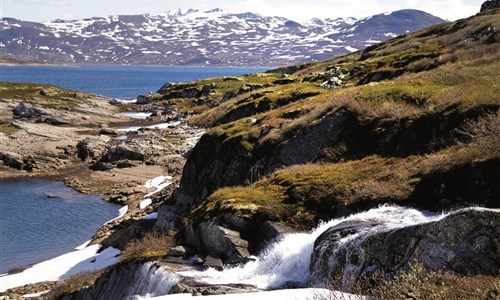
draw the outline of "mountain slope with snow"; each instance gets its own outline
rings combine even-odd
[[[378,15],[362,19],[347,18],[331,19],[315,19],[300,23],[281,17],[269,17],[251,13],[233,14],[217,9],[203,12],[191,10],[176,10],[156,15],[129,15],[98,17],[80,20],[57,20],[46,23],[28,22],[10,18],[3,18],[0,22],[0,49],[2,49],[2,58],[56,63],[99,64],[186,65],[243,65],[266,66],[289,65],[295,63],[320,60],[362,49],[375,43],[401,34],[444,21],[419,10],[405,10]]]

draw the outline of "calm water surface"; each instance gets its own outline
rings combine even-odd
[[[84,65],[86,66],[62,67],[30,66],[0,66],[0,81],[15,82],[30,82],[56,85],[65,88],[83,91],[119,99],[134,99],[139,95],[151,92],[156,92],[165,82],[186,82],[201,79],[222,76],[235,76],[267,70],[263,68],[219,67],[166,67],[144,66],[118,66],[96,65]]]
[[[0,274],[4,274],[13,268],[22,267],[48,259],[69,252],[91,238],[101,225],[117,216],[120,206],[104,202],[100,196],[81,194],[72,189],[65,186],[63,182],[46,180],[31,180],[0,180]],[[48,195],[58,196],[58,198],[49,198]]]

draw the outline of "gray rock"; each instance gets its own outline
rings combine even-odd
[[[13,109],[13,113],[14,117],[21,118],[34,118],[39,117],[43,115],[47,115],[47,112],[44,110],[31,104],[21,102]]]
[[[148,104],[153,102],[157,99],[161,98],[161,95],[157,94],[149,94],[145,95],[139,95],[137,98],[136,104]]]
[[[221,259],[212,257],[210,255],[206,257],[204,261],[203,266],[207,268],[212,268],[216,269],[220,271],[223,269],[223,263]]]
[[[110,148],[108,150],[102,157],[101,160],[104,162],[112,162],[121,160],[125,159],[143,161],[145,157],[144,153],[142,153],[141,149],[135,149],[128,145],[118,145]]]
[[[401,270],[405,270],[418,261],[427,269],[444,270],[466,275],[484,274],[491,275],[498,275],[500,268],[500,213],[500,209],[467,208],[455,212],[437,221],[391,230],[381,230],[369,235],[358,236],[353,241],[340,245],[339,241],[345,237],[366,232],[369,227],[379,225],[368,222],[345,222],[329,229],[316,240],[310,266],[311,278],[312,285],[321,286],[326,278],[334,278],[342,275],[344,285],[362,276],[367,276],[378,270],[394,274]]]
[[[249,256],[248,247],[248,242],[240,237],[240,233],[218,225],[214,222],[204,222],[197,226],[191,225],[186,229],[186,239],[190,245],[200,251],[204,251],[210,255],[216,257],[221,257],[225,263],[236,263],[244,260]]]
[[[170,249],[167,254],[169,256],[178,257],[182,257],[186,255],[186,249],[182,246],[177,246]]]
[[[102,128],[101,130],[100,128],[99,134],[106,135],[116,136],[117,134],[118,133],[114,130],[109,128]]]
[[[170,294],[177,294],[181,293],[186,294],[190,294],[194,296],[207,295],[215,295],[234,294],[238,294],[248,292],[255,292],[260,291],[255,286],[240,284],[235,284],[211,285],[199,282],[195,282],[185,279],[182,282],[175,285],[170,289]]]
[[[170,231],[179,229],[183,224],[183,220],[181,216],[177,212],[174,206],[167,205],[163,205],[158,208],[158,218],[153,228],[157,231]]]
[[[78,157],[83,161],[90,159],[99,159],[106,150],[108,146],[105,142],[99,139],[88,138],[81,141],[77,144],[77,149]]]
[[[16,153],[8,152],[0,152],[0,160],[2,160],[3,161],[5,166],[21,170],[23,169],[23,157],[20,155]]]
[[[288,226],[285,225],[277,222],[267,221],[261,226],[260,230],[263,237],[263,240],[267,242],[280,237],[285,234],[297,232],[297,230]]]

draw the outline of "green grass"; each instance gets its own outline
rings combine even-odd
[[[10,124],[0,123],[0,132],[5,134],[6,135],[11,135],[17,132],[18,130],[18,129],[14,127]]]
[[[44,108],[61,108],[66,107],[71,108],[78,107],[88,96],[87,94],[75,91],[68,90],[49,85],[45,85],[30,83],[16,83],[0,82],[0,99],[10,99],[21,100],[30,103],[39,105]],[[46,94],[45,96],[41,94],[42,89]]]
[[[500,157],[500,114],[494,114],[466,123],[460,130],[467,140],[450,146],[439,151],[423,155],[413,155],[405,157],[383,157],[374,155],[355,160],[335,163],[320,163],[295,165],[278,170],[248,186],[226,187],[216,191],[191,214],[194,220],[207,219],[230,212],[239,214],[246,219],[257,223],[265,219],[285,222],[294,225],[311,226],[320,220],[332,218],[333,214],[332,208],[339,204],[352,205],[366,200],[373,204],[389,202],[398,203],[406,203],[416,186],[424,176],[438,172],[445,172],[457,166],[493,159]]]

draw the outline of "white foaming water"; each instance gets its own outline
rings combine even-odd
[[[240,266],[219,271],[212,269],[203,272],[191,271],[179,272],[182,276],[192,277],[200,281],[211,284],[241,283],[254,285],[263,289],[269,289],[278,288],[289,282],[307,283],[309,276],[309,266],[315,240],[324,232],[331,227],[346,221],[368,222],[379,224],[368,229],[363,233],[371,233],[435,221],[445,216],[443,215],[435,215],[409,208],[385,205],[378,208],[344,218],[335,219],[321,225],[309,233],[299,233],[286,235],[282,240],[273,244],[260,254],[255,261]],[[361,235],[366,237],[361,233],[354,236],[349,236],[344,240],[340,241],[340,245],[348,246],[349,242]]]
[[[179,277],[174,273],[169,272],[158,266],[153,262],[147,262],[142,265],[139,276],[137,278],[134,285],[131,286],[128,291],[128,295],[127,299],[132,299],[134,300],[148,298],[168,294],[172,287],[179,282]]]

